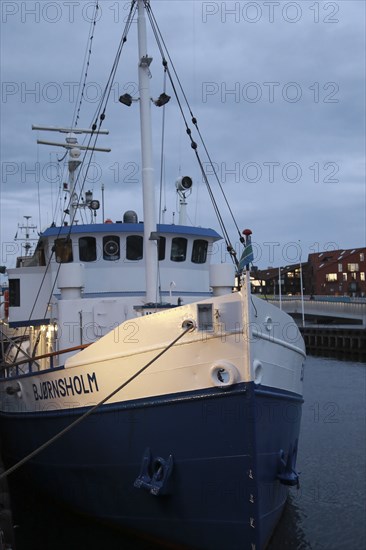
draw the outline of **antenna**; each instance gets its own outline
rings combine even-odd
[[[25,225],[18,224],[18,229],[24,234],[18,237],[18,230],[15,237],[14,241],[23,241],[22,246],[25,251],[25,256],[29,256],[31,252],[32,245],[32,241],[38,241],[38,234],[36,238],[31,237],[30,232],[31,231],[34,233],[37,228],[38,227],[34,225],[30,225],[29,221],[33,216],[22,216],[26,219]]]
[[[36,130],[56,132],[67,134],[64,143],[38,139],[36,143],[52,146],[62,147],[68,150],[69,154],[68,162],[69,178],[69,183],[68,187],[70,195],[70,200],[69,209],[63,211],[69,215],[72,223],[77,209],[88,207],[93,211],[96,216],[96,211],[99,207],[99,202],[87,199],[79,204],[79,198],[75,190],[75,172],[81,163],[80,157],[81,151],[111,152],[111,148],[104,148],[83,146],[78,143],[77,134],[82,134],[109,135],[109,130],[97,130],[74,128],[69,128],[48,126],[42,126],[32,125],[32,130]]]
[[[92,129],[68,128],[48,126],[42,126],[32,125],[32,130],[50,131],[63,133],[86,134],[95,134],[108,135],[110,131],[106,130],[97,130],[93,131]]]

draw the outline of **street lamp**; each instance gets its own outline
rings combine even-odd
[[[300,242],[299,240],[300,250],[300,281],[301,301],[302,321],[302,326],[305,327],[305,323],[304,306],[303,284],[302,262],[302,251]]]

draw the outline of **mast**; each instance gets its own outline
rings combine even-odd
[[[144,218],[144,237],[146,292],[146,303],[155,303],[157,291],[157,248],[156,241],[152,239],[152,233],[156,233],[156,222],[155,201],[154,178],[151,119],[151,103],[150,84],[149,80],[151,76],[149,68],[152,58],[147,56],[147,44],[145,10],[145,4],[144,0],[138,0],[138,31],[139,65],[138,71],[139,81],[140,103],[140,115],[142,162],[143,212]]]

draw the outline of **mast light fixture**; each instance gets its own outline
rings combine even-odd
[[[133,100],[131,95],[127,93],[124,94],[119,97],[119,102],[129,107],[133,104],[132,103]]]
[[[153,100],[154,104],[158,107],[161,107],[165,105],[170,101],[171,98],[172,97],[163,92],[164,93],[160,94],[159,98],[155,100]]]

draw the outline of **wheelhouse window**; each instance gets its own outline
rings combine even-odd
[[[171,261],[178,262],[182,262],[186,260],[187,244],[187,239],[185,238],[177,237],[172,239],[171,256]]]
[[[19,307],[20,305],[20,279],[9,279],[9,306],[12,307]]]
[[[54,244],[54,248],[56,260],[57,263],[69,263],[73,262],[73,258],[72,241],[69,237],[65,238],[60,238],[55,240]]]
[[[166,238],[162,236],[160,236],[158,242],[158,259],[159,261],[163,261],[165,259],[166,249]]]
[[[126,260],[137,261],[143,259],[143,237],[138,235],[133,235],[126,238]]]
[[[120,259],[120,240],[118,236],[111,235],[103,237],[103,259],[107,261],[116,261]]]
[[[79,240],[79,257],[80,261],[87,262],[91,262],[96,261],[97,257],[96,244],[96,239],[93,237],[80,237]]]
[[[37,246],[32,259],[32,265],[39,266],[44,266],[46,265],[45,252],[45,242],[41,240],[37,245]]]
[[[204,240],[194,240],[191,259],[192,263],[200,264],[204,264],[205,263],[207,259],[208,241]]]

